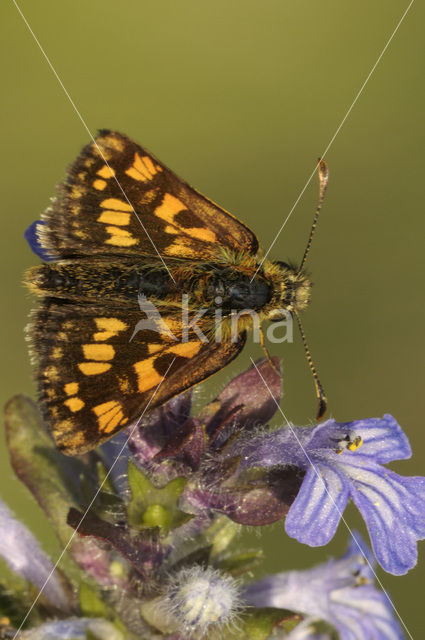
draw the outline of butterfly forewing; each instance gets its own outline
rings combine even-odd
[[[44,248],[57,258],[102,254],[107,255],[130,255],[159,257],[176,257],[180,259],[210,259],[217,254],[218,247],[255,254],[258,244],[255,235],[234,217],[197,192],[168,169],[148,152],[125,136],[116,132],[102,131],[94,142],[86,146],[69,170],[67,178],[59,188],[57,198],[44,215],[45,226],[40,227],[40,239]]]

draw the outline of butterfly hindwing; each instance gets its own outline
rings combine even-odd
[[[255,235],[234,217],[197,192],[168,169],[153,156],[124,135],[110,131],[102,131],[94,143],[87,145],[69,170],[66,180],[60,185],[57,197],[44,215],[44,225],[39,227],[39,235],[42,246],[54,257],[62,258],[96,254],[109,255],[126,255],[176,257],[180,259],[210,259],[217,254],[218,246],[237,252],[256,253],[258,245]]]
[[[93,449],[118,431],[138,420],[144,412],[157,406],[203,380],[232,360],[243,347],[245,339],[242,335],[238,342],[201,342],[196,335],[189,334],[187,341],[175,340],[169,335],[150,330],[133,331],[142,316],[134,310],[68,303],[52,298],[45,298],[40,308],[35,311],[31,328],[32,348],[35,354],[41,404],[57,444],[64,453],[74,455]],[[166,319],[168,327],[179,339],[179,321],[172,317]]]

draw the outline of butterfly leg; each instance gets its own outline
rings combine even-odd
[[[259,329],[260,337],[260,345],[265,355],[267,361],[274,371],[280,376],[280,372],[274,363],[269,353],[265,344],[265,342],[264,333],[262,328],[260,325]]]

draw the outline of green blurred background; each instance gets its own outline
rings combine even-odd
[[[115,128],[141,142],[178,174],[254,228],[264,249],[268,247],[313,170],[317,156],[323,152],[408,4],[406,0],[306,1],[254,0],[175,1],[21,0],[21,8],[90,129]],[[331,175],[328,194],[309,263],[315,284],[311,307],[304,317],[305,329],[328,396],[332,416],[342,420],[393,413],[408,433],[414,450],[414,459],[392,466],[403,474],[423,474],[425,457],[423,414],[423,310],[424,271],[423,250],[424,81],[423,32],[424,6],[416,1],[327,154]],[[12,2],[2,2],[2,112],[1,160],[2,200],[1,269],[3,284],[1,401],[19,392],[35,393],[22,329],[33,301],[20,283],[24,269],[37,261],[23,241],[23,230],[44,210],[66,168],[89,137]],[[281,522],[259,533],[253,529],[245,535],[251,544],[262,544],[266,552],[265,572],[308,566],[342,551],[349,535],[342,524],[333,543],[324,549],[311,549],[286,538]],[[284,411],[296,424],[308,424],[316,411],[312,383],[298,337],[294,345],[282,345],[273,350],[283,359],[285,375]],[[418,567],[403,578],[380,574],[411,634],[419,634],[423,613],[425,543]],[[317,179],[312,180],[270,255],[275,259],[301,259],[317,198]],[[47,550],[58,552],[41,511],[11,473],[3,440],[1,444],[1,495],[44,540]],[[209,399],[235,373],[249,366],[249,355],[262,356],[258,346],[250,344],[236,362],[201,388],[199,401]],[[352,507],[345,513],[349,526],[361,526],[356,511]]]

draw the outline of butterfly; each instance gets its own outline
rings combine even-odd
[[[42,299],[38,308],[32,312],[28,333],[31,352],[34,357],[40,404],[58,447],[67,455],[78,455],[89,451],[139,419],[144,412],[158,406],[209,377],[232,361],[243,348],[254,311],[261,321],[281,319],[283,311],[297,315],[308,305],[311,283],[303,268],[327,184],[327,165],[319,160],[320,198],[307,249],[300,268],[260,258],[257,238],[247,226],[185,183],[142,147],[118,132],[101,130],[95,140],[84,148],[70,169],[56,196],[35,230],[37,242],[47,261],[30,269],[26,275],[26,285]],[[326,399],[307,350],[319,400],[319,414],[324,414]],[[197,313],[200,321],[194,323],[186,320]]]

